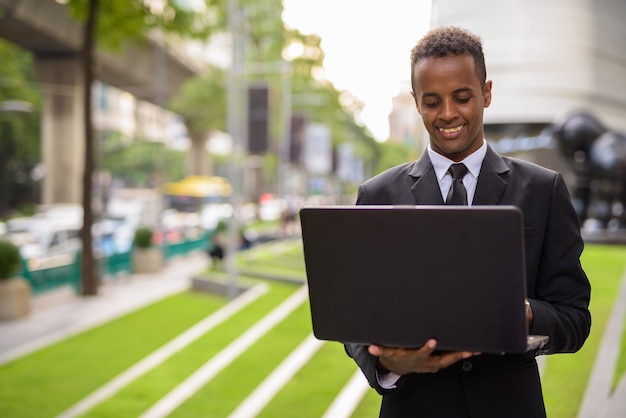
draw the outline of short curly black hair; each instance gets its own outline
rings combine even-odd
[[[451,26],[433,28],[423,37],[417,43],[412,49],[410,54],[411,64],[411,78],[413,86],[413,70],[416,63],[423,59],[431,57],[436,57],[455,56],[463,54],[468,54],[473,57],[478,78],[483,88],[486,81],[486,69],[481,38],[468,30],[463,28]]]

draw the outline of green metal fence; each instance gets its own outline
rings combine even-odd
[[[33,268],[23,259],[21,276],[29,280],[34,296],[64,286],[72,286],[78,292],[81,281],[81,253],[77,252],[70,263],[47,268]],[[116,253],[96,259],[100,277],[114,279],[120,275],[132,273],[131,251]],[[194,251],[207,251],[211,243],[212,231],[208,231],[195,239],[189,239],[174,243],[169,243],[162,247],[165,260],[178,256],[186,255]]]
[[[164,253],[165,259],[169,259],[175,256],[183,255],[191,252],[200,250],[203,251],[207,251],[212,237],[212,232],[208,232],[197,237],[199,238],[185,240],[175,243],[166,245],[164,248]]]
[[[39,269],[31,268],[27,264],[23,259],[21,276],[25,278],[30,282],[34,296],[63,286],[70,285],[76,289],[79,282],[80,272],[78,263],[75,256],[74,261],[70,263],[52,267]]]

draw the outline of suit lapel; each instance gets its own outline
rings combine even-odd
[[[482,164],[473,201],[473,205],[496,205],[500,203],[502,196],[508,185],[507,181],[504,179],[503,174],[509,171],[509,167],[505,163],[504,159],[488,146],[487,152]]]
[[[488,146],[487,152],[483,161],[481,168],[473,201],[473,205],[496,205],[500,203],[503,194],[508,186],[508,182],[502,176],[510,170],[503,158],[494,151]],[[415,162],[409,172],[409,174],[415,181],[411,189],[417,205],[442,205],[444,202],[434,170],[427,152],[424,152],[420,159]]]
[[[415,199],[417,205],[442,205],[444,203],[435,173],[431,163],[427,152],[424,152],[420,159],[415,162],[408,174],[416,181],[411,188],[412,193]]]

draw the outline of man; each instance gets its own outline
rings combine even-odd
[[[522,210],[524,216],[528,306],[527,316],[531,333],[549,336],[549,343],[539,352],[503,356],[464,352],[439,352],[436,340],[429,340],[422,348],[414,349],[347,344],[346,351],[355,360],[372,386],[382,395],[380,417],[507,417],[542,417],[546,415],[535,355],[578,351],[589,335],[591,320],[589,309],[590,286],[579,260],[583,247],[578,221],[562,177],[557,173],[530,163],[498,155],[484,141],[483,112],[491,103],[492,82],[486,80],[486,71],[480,38],[463,29],[452,27],[432,29],[411,51],[412,93],[419,113],[430,136],[430,146],[419,160],[389,169],[364,183],[359,189],[357,204],[425,205],[444,204],[453,181],[448,169],[452,163],[463,163],[468,171],[462,178],[466,202],[471,205],[514,205]]]

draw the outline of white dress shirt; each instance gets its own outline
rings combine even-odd
[[[473,199],[475,192],[478,178],[482,163],[487,151],[487,144],[484,139],[482,146],[477,150],[459,162],[465,164],[469,171],[462,180],[467,191],[468,205],[472,205]],[[448,171],[451,164],[455,162],[433,151],[429,144],[427,150],[437,178],[444,201],[452,184],[452,177]]]

